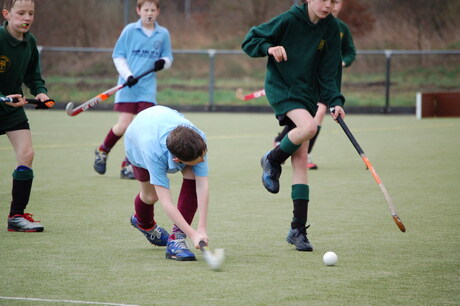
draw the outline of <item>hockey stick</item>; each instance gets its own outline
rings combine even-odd
[[[265,96],[265,91],[266,90],[262,89],[246,95],[243,94],[243,90],[242,88],[238,88],[235,93],[236,98],[237,98],[242,101],[246,101],[262,97],[263,96]]]
[[[118,85],[107,90],[99,94],[93,98],[87,101],[75,108],[73,102],[69,102],[66,106],[66,113],[70,116],[75,116],[82,112],[83,112],[93,107],[99,103],[107,99],[114,94],[120,90],[128,85],[126,81],[125,83]],[[147,75],[158,70],[155,67],[143,73],[134,79],[138,80]]]
[[[199,243],[200,249],[203,253],[205,259],[209,266],[214,270],[218,270],[221,266],[223,264],[224,258],[224,249],[215,249],[214,253],[211,252],[208,247],[204,241],[200,241]]]
[[[26,99],[26,100],[29,104],[33,104],[35,105],[35,109],[47,109],[51,108],[55,105],[55,101],[51,99],[43,101],[36,99]],[[0,101],[3,102],[7,102],[18,103],[19,101],[19,99],[17,98],[5,97],[0,97]]]
[[[370,171],[376,182],[379,186],[386,200],[392,216],[394,221],[399,229],[405,233],[406,229],[403,223],[399,217],[393,202],[389,194],[382,181],[375,170],[373,166],[358,143],[341,116],[338,116],[336,120],[337,120],[340,125],[345,133],[364,162],[368,170]],[[334,110],[335,109],[331,108],[330,110],[333,114]]]

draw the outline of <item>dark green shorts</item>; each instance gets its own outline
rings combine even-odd
[[[27,120],[25,121],[20,123],[12,127],[6,129],[0,130],[0,135],[2,135],[6,133],[7,132],[18,130],[22,130],[25,129],[30,130],[30,127],[28,122]]]

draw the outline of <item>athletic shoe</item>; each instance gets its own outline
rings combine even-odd
[[[40,221],[36,221],[33,219],[31,214],[25,213],[27,214],[19,215],[21,214],[16,214],[11,217],[8,216],[8,231],[23,232],[42,232],[44,229],[44,227],[38,223],[40,223]]]
[[[282,170],[281,165],[269,161],[267,157],[269,153],[268,151],[261,159],[261,165],[263,169],[262,180],[262,182],[264,186],[269,192],[274,193],[278,193],[279,191],[279,180]]]
[[[290,229],[290,230],[286,239],[287,242],[296,246],[296,249],[300,251],[313,251],[313,247],[310,243],[307,237],[306,231],[306,227],[302,227],[300,228]]]
[[[97,148],[95,151],[95,158],[94,165],[93,167],[96,172],[102,175],[103,174],[105,174],[106,170],[107,153],[103,151],[101,151]]]
[[[176,233],[172,235],[168,241],[166,251],[166,258],[179,261],[197,261],[195,256],[186,245],[186,235],[180,232],[176,232]]]
[[[131,225],[139,230],[147,239],[150,243],[155,245],[158,246],[166,246],[168,241],[169,233],[163,228],[156,225],[150,229],[144,229],[139,226],[137,218],[134,214],[130,220]]]
[[[308,170],[314,170],[318,169],[318,166],[314,163],[312,161],[310,157],[309,155],[307,165]]]
[[[128,163],[123,167],[122,168],[120,174],[120,178],[123,179],[135,179],[132,165]]]

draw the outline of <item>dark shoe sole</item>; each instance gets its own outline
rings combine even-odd
[[[16,228],[12,228],[8,227],[8,231],[13,232],[43,232],[44,230],[44,228],[40,228],[31,230],[25,230]]]
[[[166,259],[167,259],[179,261],[196,261],[196,257],[178,257],[168,254],[165,255]]]

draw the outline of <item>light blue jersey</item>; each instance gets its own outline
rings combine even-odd
[[[160,58],[167,57],[172,63],[173,59],[170,36],[168,30],[155,22],[155,30],[151,36],[147,36],[142,30],[141,19],[135,23],[128,24],[122,32],[114,48],[112,58],[125,58],[130,69],[135,77],[154,67],[154,62]],[[115,98],[115,103],[122,102],[147,102],[156,103],[157,84],[156,79],[156,73],[151,73],[140,79],[138,83],[132,87],[125,87],[116,93]],[[126,80],[119,76],[118,80],[118,84],[123,84]]]
[[[129,161],[134,165],[148,170],[151,184],[162,186],[169,189],[169,180],[167,176],[168,173],[175,173],[182,170],[186,165],[172,161],[174,156],[167,150],[166,141],[167,137],[172,130],[178,126],[182,125],[190,127],[196,131],[206,140],[205,134],[195,126],[181,114],[175,110],[164,106],[155,106],[140,112],[135,118],[129,126],[124,136],[125,148],[126,155]],[[196,176],[208,176],[208,169],[207,156],[205,156],[204,161],[192,167],[193,171]]]

